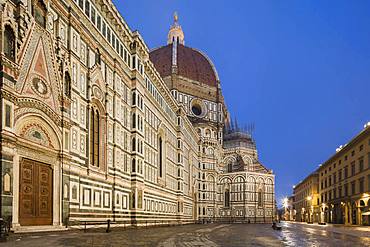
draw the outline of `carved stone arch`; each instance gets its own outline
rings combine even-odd
[[[253,171],[253,160],[250,155],[244,155],[242,158],[243,161],[246,167],[245,170],[249,171]]]
[[[213,180],[215,182],[216,181],[216,177],[212,174],[207,174],[207,178],[206,176],[207,180],[208,181]]]
[[[221,194],[223,198],[223,202],[225,207],[229,207],[230,205],[230,195],[232,188],[232,179],[229,177],[228,176],[220,178],[220,182],[218,186],[218,190],[221,191]]]
[[[164,138],[165,141],[167,135],[166,131],[166,127],[164,123],[162,122],[161,121],[158,127],[158,136],[160,136]]]
[[[247,182],[251,184],[256,185],[257,183],[256,178],[255,177],[250,175],[250,176],[247,177]]]
[[[229,155],[225,157],[224,156],[223,162],[224,164],[228,164],[230,162],[234,162],[232,163],[236,162],[236,158],[235,155]]]
[[[5,30],[5,27],[8,26],[14,33],[14,34],[16,38],[17,30],[17,23],[13,20],[15,19],[9,19],[3,22],[3,27],[4,29],[2,30]]]
[[[93,84],[91,88],[91,98],[92,102],[94,100],[100,102],[100,103],[102,106],[104,101],[105,103],[105,96],[103,91],[97,84]]]
[[[251,156],[249,155],[244,155],[242,158],[245,164],[252,165],[253,164],[253,160]]]
[[[242,179],[242,182],[245,182],[245,177],[242,175],[238,175],[233,178],[233,183],[236,182],[237,179],[240,178]]]
[[[25,102],[25,104],[19,104],[20,108],[16,109],[14,115],[14,122],[16,122],[21,118],[26,115],[30,115],[28,114],[34,115],[41,116],[45,119],[47,119],[47,122],[53,122],[53,126],[61,126],[62,122],[62,119],[54,112],[48,107],[46,107],[43,105],[35,104],[34,100],[29,102]],[[71,126],[65,123],[64,127],[68,127]]]
[[[15,122],[15,132],[18,137],[32,142],[56,150],[60,150],[62,145],[61,139],[62,137],[59,128],[55,125],[53,121],[43,116],[34,114],[26,114],[21,117]]]
[[[213,155],[215,153],[215,149],[211,146],[210,145],[207,149],[207,154],[209,155]]]
[[[18,25],[16,21],[16,17],[14,11],[13,5],[8,2],[6,2],[3,9],[4,12],[3,17],[3,21],[2,19],[3,26],[1,27],[5,27],[5,25],[9,25],[13,30],[15,34],[17,33]]]
[[[226,176],[227,177],[223,177],[219,178],[219,183],[222,184],[229,184],[233,181],[232,180],[230,177]]]
[[[232,155],[229,155],[225,157],[224,156],[223,163],[223,168],[225,172],[232,172],[234,164],[235,164],[237,160],[235,155],[234,154],[230,154]]]
[[[270,178],[266,178],[265,183],[267,185],[273,185],[273,180]]]
[[[94,108],[98,109],[99,112],[102,116],[103,117],[105,118],[106,112],[105,108],[102,102],[99,100],[95,98],[92,98],[91,101],[91,107],[96,107]]]
[[[204,136],[207,138],[211,138],[212,136],[212,130],[209,128],[205,128],[204,132]]]
[[[204,136],[207,137],[211,137],[212,135],[212,131],[208,128],[206,128],[205,131]]]

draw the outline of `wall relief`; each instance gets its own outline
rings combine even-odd
[[[21,136],[26,139],[36,143],[44,146],[53,148],[50,138],[48,134],[43,128],[43,127],[37,124],[29,124],[24,127],[21,133]]]

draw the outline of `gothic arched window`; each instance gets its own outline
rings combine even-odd
[[[162,139],[160,136],[159,141],[159,175],[161,178],[163,174],[161,173],[163,173],[162,169],[163,171],[163,146]]]
[[[13,61],[15,61],[15,35],[13,29],[8,25],[6,25],[4,31],[4,53],[6,57]]]
[[[133,129],[136,128],[136,115],[137,114],[133,113],[132,118],[132,127]]]
[[[232,172],[232,163],[229,163],[227,168],[227,172]]]
[[[134,157],[132,160],[132,172],[136,172],[136,161]]]
[[[71,96],[71,78],[68,72],[65,72],[64,81],[64,86],[65,94],[68,98],[69,97]]]
[[[92,166],[99,167],[100,147],[99,143],[100,127],[100,115],[98,110],[93,107],[91,111],[90,122],[90,162]]]
[[[257,198],[258,198],[257,202],[258,200],[258,206],[261,207],[263,206],[263,194],[261,188],[258,192]]]
[[[229,189],[226,189],[224,193],[224,205],[225,207],[229,207],[230,205],[230,194]]]
[[[132,94],[132,105],[135,106],[136,104],[136,94],[134,91]]]
[[[136,138],[133,138],[132,141],[132,150],[133,152],[136,151]]]
[[[46,26],[46,20],[47,10],[46,6],[42,0],[38,0],[34,2],[32,6],[32,13],[34,17],[36,22],[40,25],[45,28]]]

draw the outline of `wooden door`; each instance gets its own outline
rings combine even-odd
[[[52,225],[52,177],[52,170],[50,166],[42,163],[26,159],[21,161],[20,172],[20,183],[19,218],[20,225]]]

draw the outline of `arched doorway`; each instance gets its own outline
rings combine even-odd
[[[54,122],[43,113],[38,112],[19,115],[16,119],[15,129],[18,138],[17,141],[19,145],[14,160],[14,171],[15,187],[19,192],[19,196],[13,198],[13,227],[24,226],[55,225],[61,224],[60,212],[61,210],[59,197],[62,189],[60,185],[61,178],[60,173],[60,160],[59,151],[61,146],[61,134]]]

